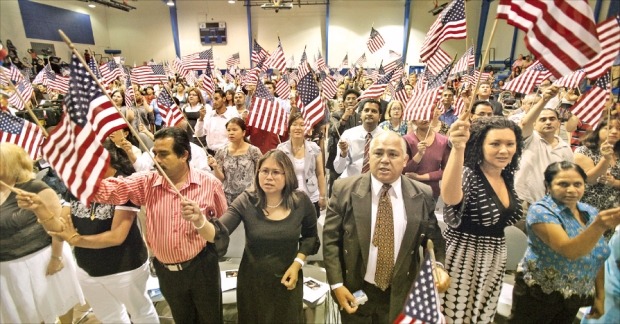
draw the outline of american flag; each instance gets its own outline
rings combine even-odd
[[[498,6],[497,18],[504,19],[510,24],[526,32],[525,42],[528,50],[549,69],[552,74],[558,78],[575,70],[586,64],[601,51],[601,46],[599,41],[591,7],[586,0],[557,1],[553,0],[532,0],[528,1],[516,0],[501,0]]]
[[[51,90],[53,90],[63,94],[68,92],[69,88],[69,78],[58,75],[53,71],[48,64],[45,68],[45,76],[43,84],[47,86]]]
[[[392,99],[399,101],[405,105],[407,104],[409,98],[406,92],[404,84],[400,79],[396,86],[392,95]]]
[[[226,64],[229,68],[231,66],[240,65],[240,57],[239,52],[233,54],[226,60]]]
[[[594,80],[604,75],[607,69],[609,69],[620,52],[620,33],[619,16],[615,16],[604,21],[597,25],[597,32],[599,40],[600,41],[602,50],[583,67],[588,78]]]
[[[126,123],[107,97],[98,86],[96,82],[87,72],[74,54],[71,62],[70,91],[65,98],[65,111],[62,116],[60,124],[50,134],[41,147],[42,154],[66,185],[70,192],[82,202],[88,205],[97,191],[100,183],[108,167],[109,155],[101,144],[112,132],[126,127]]]
[[[269,54],[263,47],[259,45],[255,38],[254,40],[253,49],[251,57],[252,63],[257,64],[264,62],[264,61],[269,55]]]
[[[469,73],[464,76],[463,81],[472,85],[474,85],[478,83],[478,79],[480,79],[482,83],[488,81],[490,74],[489,72],[482,72],[481,74],[479,70],[474,68],[474,66],[470,66],[469,71]]]
[[[185,78],[190,71],[190,70],[185,67],[182,60],[180,58],[176,57],[175,58],[170,65],[171,69],[180,76]]]
[[[324,104],[321,98],[319,89],[311,71],[305,64],[300,64],[298,74],[300,78],[297,87],[298,93],[297,104],[302,113],[305,123],[306,134],[310,132],[314,126],[324,119],[325,113]]]
[[[389,58],[398,58],[402,57],[402,54],[397,52],[393,50],[389,50]]]
[[[326,71],[324,72],[329,73],[329,68],[328,68],[324,59],[319,51],[318,55],[317,64],[317,70],[322,71]]]
[[[440,298],[434,282],[433,273],[433,265],[430,257],[430,253],[426,253],[426,257],[418,275],[410,290],[402,312],[394,323],[402,324],[411,323],[445,323],[445,319],[440,311]]]
[[[245,85],[255,85],[260,82],[259,81],[261,70],[259,67],[255,67],[246,73],[242,80],[242,84]]]
[[[466,36],[466,23],[464,5],[464,0],[454,0],[442,11],[436,21],[434,22],[426,36],[425,40],[420,51],[421,59],[422,62],[427,62],[428,60],[444,41],[450,39],[464,39]]]
[[[367,46],[371,53],[374,53],[381,49],[385,44],[385,41],[379,32],[373,27],[371,27],[370,37],[369,38],[367,42]]]
[[[127,76],[125,80],[125,89],[124,94],[125,92],[125,105],[128,106],[134,106],[135,96],[135,94],[132,82],[130,76]]]
[[[384,70],[386,73],[399,68],[402,68],[404,64],[403,59],[402,57],[397,57],[392,61],[388,63],[384,66]]]
[[[281,98],[286,99],[290,97],[291,88],[289,84],[289,79],[288,74],[284,73],[281,74],[281,79],[277,81],[275,90],[279,98]]]
[[[454,105],[454,114],[458,116],[459,115],[466,109],[465,104],[465,103],[462,96],[458,96],[455,100]]]
[[[39,152],[41,143],[43,136],[42,132],[35,123],[32,123],[26,120],[13,115],[8,112],[2,111],[0,113],[0,142],[7,142],[15,144],[23,148],[33,160],[37,160],[40,156]]]
[[[364,67],[363,66],[367,61],[365,53],[358,58],[354,64],[354,66],[360,67]]]
[[[337,92],[337,86],[336,82],[331,76],[327,75],[326,76],[323,80],[321,85],[322,89],[323,97],[327,99],[333,99]]]
[[[163,65],[145,65],[139,67],[133,68],[131,72],[132,81],[140,85],[152,85],[159,84],[166,81],[167,77],[164,70]]]
[[[306,46],[305,48],[304,46],[304,50],[301,57],[300,61],[300,65],[301,65],[307,62]]]
[[[184,120],[183,114],[182,113],[166,89],[162,89],[160,93],[157,98],[157,104],[162,118],[165,123],[169,128],[175,126]]]
[[[97,62],[96,62],[94,57],[92,55],[87,63],[88,63],[88,66],[98,80],[101,80],[102,78],[101,74],[98,67]]]
[[[348,56],[348,54],[346,54],[337,70],[340,71],[344,69],[349,67]]]
[[[468,70],[470,66],[474,66],[475,62],[475,59],[473,50],[473,46],[471,46],[464,54],[455,64],[452,69],[452,70],[449,75],[453,75],[462,72],[468,71]]]
[[[539,84],[550,76],[551,76],[551,72],[540,62],[536,61],[529,67],[520,75],[506,84],[503,88],[504,90],[513,91],[524,94],[528,94],[532,92],[535,86]]]
[[[202,89],[206,92],[208,96],[212,96],[215,90],[215,82],[213,78],[213,76],[210,69],[206,69],[204,73],[200,76],[200,79],[202,79],[201,86]]]
[[[4,86],[8,86],[10,82],[14,85],[21,81],[25,79],[23,75],[19,69],[14,65],[11,63],[9,68],[6,68],[2,66],[0,66],[0,85]]]
[[[575,71],[557,80],[552,83],[556,86],[560,87],[575,88],[579,87],[579,85],[584,78],[585,77],[585,73],[583,69],[582,69]]]
[[[288,115],[275,99],[273,95],[268,91],[262,82],[258,82],[255,94],[251,101],[250,116],[247,125],[253,127],[280,135],[284,135],[287,127],[288,119]]]
[[[43,69],[41,69],[37,75],[35,77],[32,82],[34,84],[43,84],[43,83],[45,79],[46,73],[45,68]]]
[[[432,120],[433,109],[438,100],[440,99],[441,93],[445,87],[445,84],[452,66],[451,64],[447,64],[444,68],[437,76],[429,76],[426,87],[427,90],[417,92],[409,99],[405,108],[404,116],[406,120]]]
[[[439,74],[444,67],[452,61],[452,57],[446,52],[442,48],[437,48],[437,51],[432,55],[430,57],[426,63],[426,70],[433,75]]]
[[[369,88],[364,91],[358,99],[360,101],[362,100],[381,97],[385,91],[385,90],[393,75],[394,71],[392,71],[382,77],[376,82],[372,84]]]
[[[586,93],[580,97],[580,98],[571,109],[572,113],[579,118],[581,122],[591,125],[595,127],[600,120],[606,103],[609,99],[610,93],[609,89],[610,83],[610,75],[609,71],[597,80],[592,88]]]
[[[279,43],[277,48],[271,55],[269,59],[269,67],[275,68],[279,70],[280,71],[284,71],[286,68],[286,61],[285,57],[281,43]]]
[[[118,64],[113,60],[112,60],[108,62],[101,65],[100,64],[99,70],[103,79],[104,83],[108,84],[112,82],[114,80],[121,76],[121,70]]]
[[[211,48],[204,51],[199,52],[195,53],[182,57],[181,61],[183,66],[187,70],[197,70],[212,69],[214,68],[213,61],[213,49]]]
[[[22,80],[15,85],[15,90],[9,97],[9,103],[19,110],[23,110],[25,108],[24,103],[29,101],[34,91],[31,83],[27,80]],[[19,98],[20,95],[24,102]]]

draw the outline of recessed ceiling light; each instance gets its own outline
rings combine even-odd
[[[169,6],[171,7],[176,5],[175,4],[173,0],[167,0],[169,1],[165,4]]]
[[[237,2],[234,0],[228,0],[228,3],[230,4],[234,4]]]
[[[93,8],[97,7],[96,6],[94,3],[90,2],[89,1],[88,7]]]

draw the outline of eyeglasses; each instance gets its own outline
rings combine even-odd
[[[259,175],[266,177],[270,175],[274,178],[276,178],[284,175],[284,171],[275,169],[274,170],[266,169],[263,169],[259,170]]]

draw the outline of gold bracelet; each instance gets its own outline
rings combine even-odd
[[[57,256],[51,255],[51,258],[58,261],[62,262],[63,260],[62,256]]]
[[[76,237],[80,236],[80,234],[76,232],[77,233],[75,233],[66,241],[70,244],[73,245],[75,244],[71,244],[71,241]]]
[[[41,224],[47,223],[48,222],[54,219],[55,217],[53,214],[52,216],[46,219],[42,220],[38,218],[37,217],[37,222]]]

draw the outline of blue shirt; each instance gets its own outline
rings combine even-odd
[[[541,240],[532,230],[532,225],[539,223],[560,224],[569,237],[573,238],[582,232],[584,228],[575,218],[568,207],[553,200],[550,196],[546,195],[543,199],[533,204],[529,209],[527,217],[528,248],[520,266],[523,270],[525,282],[529,285],[537,284],[541,286],[543,292],[548,293],[555,291],[562,293],[565,299],[573,295],[594,296],[595,291],[594,285],[597,272],[610,254],[610,250],[603,237],[601,237],[594,248],[590,253],[575,260],[570,260],[556,252]],[[598,213],[597,209],[585,203],[578,203],[577,208],[584,217],[587,226],[591,225]]]
[[[455,111],[452,106],[449,109],[445,111],[442,115],[439,116],[439,120],[450,126],[458,119],[458,117],[455,113]]]

